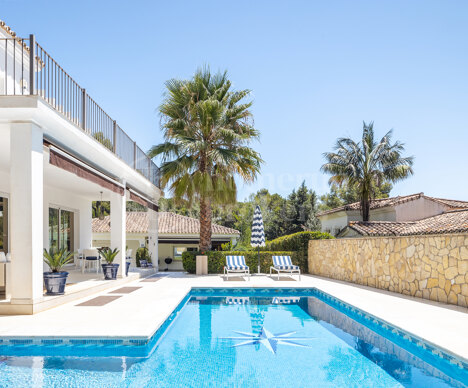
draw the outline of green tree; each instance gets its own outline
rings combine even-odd
[[[386,133],[379,142],[374,139],[373,121],[367,125],[364,121],[362,139],[357,143],[349,138],[338,138],[333,152],[324,153],[326,163],[321,167],[322,171],[332,175],[329,181],[330,185],[337,184],[340,188],[344,183],[356,189],[361,207],[361,213],[364,221],[369,221],[370,202],[375,196],[375,188],[380,186],[384,182],[394,183],[404,179],[413,174],[413,157],[403,157],[404,145],[398,141],[391,143],[392,130]]]
[[[207,250],[211,248],[212,204],[220,204],[235,203],[237,190],[234,178],[237,174],[245,182],[254,182],[262,162],[260,155],[249,146],[252,141],[258,138],[259,132],[254,128],[250,108],[253,102],[242,102],[250,94],[249,90],[234,91],[225,71],[212,75],[209,68],[198,69],[190,80],[181,80],[173,79],[166,82],[166,91],[164,100],[159,109],[162,119],[162,128],[166,142],[152,147],[149,153],[150,157],[161,157],[161,184],[163,188],[168,186],[175,198],[184,198],[190,202],[198,200],[200,208],[200,250]]]
[[[100,131],[97,132],[93,134],[93,137],[107,148],[112,151],[113,149],[113,144],[111,140],[104,135],[104,132]]]
[[[171,212],[185,216],[196,218],[199,218],[199,208],[198,203],[194,203],[190,204],[188,201],[181,199],[177,200],[173,198],[165,198],[161,197],[159,201],[159,207],[160,207],[159,211],[164,212]]]
[[[284,234],[290,234],[300,232],[306,230],[320,230],[320,223],[316,216],[317,208],[317,195],[313,190],[309,190],[303,181],[297,192],[295,189],[288,197],[286,205],[286,219],[288,220],[288,224]]]
[[[102,212],[104,216],[106,216],[110,214],[110,202],[108,201],[93,201],[92,204],[92,218],[98,218],[101,212]]]
[[[102,210],[103,215],[106,216],[110,215],[111,209],[110,205],[110,201],[92,201],[92,218],[98,218]],[[147,208],[140,204],[136,202],[131,201],[127,201],[126,206],[126,212],[146,212]]]
[[[341,188],[337,184],[333,183],[330,188],[330,192],[321,196],[320,199],[319,210],[323,211],[335,208],[356,202],[359,202],[359,197],[357,189],[355,187],[351,187],[347,184],[342,184]],[[388,182],[384,182],[379,186],[375,186],[374,191],[374,198],[377,199],[384,198],[388,198],[392,189],[392,184]]]

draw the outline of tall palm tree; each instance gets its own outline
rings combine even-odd
[[[348,185],[356,188],[359,196],[363,221],[369,221],[370,202],[374,197],[376,187],[380,186],[385,182],[393,183],[404,179],[413,174],[413,157],[403,157],[404,145],[398,141],[391,143],[392,131],[389,131],[378,143],[374,138],[373,122],[367,124],[363,122],[362,141],[357,143],[349,138],[338,138],[333,152],[325,153],[324,157],[328,161],[322,166],[321,171],[332,175],[328,184]]]
[[[236,184],[233,176],[238,175],[246,182],[254,182],[262,162],[259,154],[249,147],[251,141],[259,138],[259,133],[254,127],[250,108],[253,102],[242,102],[250,94],[249,90],[234,91],[225,71],[211,75],[210,68],[198,69],[190,80],[182,80],[172,79],[166,82],[166,92],[163,102],[159,108],[165,143],[151,147],[149,157],[161,156],[161,184],[163,188],[168,186],[175,198],[200,201],[200,250],[209,250],[211,246],[212,203],[224,204],[236,202]]]

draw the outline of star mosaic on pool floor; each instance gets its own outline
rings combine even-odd
[[[234,332],[241,335],[240,337],[225,337],[222,339],[233,339],[231,340],[242,341],[232,346],[235,347],[259,344],[263,345],[270,351],[275,354],[277,350],[278,345],[294,346],[299,347],[310,347],[308,346],[294,341],[305,341],[314,340],[317,338],[311,337],[292,337],[292,335],[296,333],[296,331],[274,334],[263,327],[262,328],[259,334],[234,331]]]

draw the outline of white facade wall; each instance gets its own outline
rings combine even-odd
[[[389,207],[391,208],[386,208],[371,210],[370,213],[370,221],[396,221],[397,219],[395,208]],[[355,221],[362,220],[362,218],[360,215],[358,220]]]
[[[352,221],[362,221],[362,216],[359,211],[343,211],[345,210],[325,215],[319,217],[321,224],[321,231],[330,233],[335,236],[338,232],[344,228]],[[397,221],[397,214],[395,208],[383,208],[381,209],[371,210],[370,215],[370,221]]]
[[[359,220],[361,216],[360,216],[359,212],[347,212],[343,210],[338,212],[329,214],[319,217],[321,224],[321,231],[335,235],[342,229],[347,226],[350,221],[355,221]]]
[[[414,221],[419,220],[433,216],[441,214],[448,209],[448,207],[440,203],[430,200],[426,198],[422,197],[422,198],[397,205],[395,208],[396,214],[396,221]]]
[[[0,95],[5,94],[29,94],[29,51],[25,48],[7,32],[0,28]]]

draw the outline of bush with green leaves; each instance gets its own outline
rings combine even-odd
[[[51,271],[55,273],[60,272],[63,266],[72,262],[74,259],[75,252],[70,252],[66,249],[62,249],[58,251],[52,247],[48,252],[45,248],[43,254],[44,258],[44,262],[48,265]]]
[[[150,263],[151,261],[152,263],[151,256],[147,247],[141,247],[137,249],[136,254],[136,266],[139,267],[140,267],[140,260],[146,260]]]
[[[310,240],[329,239],[335,238],[331,234],[314,231],[304,231],[280,237],[266,242],[266,246],[261,250],[272,251],[297,251],[299,264],[304,273],[308,273],[308,248]]]
[[[115,258],[120,251],[116,248],[112,250],[112,249],[107,247],[105,248],[98,249],[99,252],[102,257],[107,264],[112,264]]]
[[[204,253],[208,258],[208,273],[213,274],[218,274],[223,273],[223,268],[226,263],[226,256],[230,255],[245,256],[246,265],[249,266],[251,273],[257,273],[258,261],[258,253],[255,251],[247,251],[243,252],[239,251],[209,251]],[[279,251],[275,252],[265,251],[260,251],[260,265],[262,273],[269,273],[269,269],[272,264],[272,256],[275,255],[291,256],[293,264],[299,265],[303,271],[304,269],[300,262],[298,254],[296,252],[286,251]],[[182,257],[184,270],[192,274],[196,272],[196,256],[201,254],[201,252],[183,252]]]

